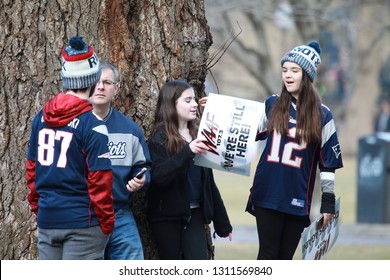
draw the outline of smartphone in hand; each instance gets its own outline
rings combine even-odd
[[[141,179],[144,174],[145,174],[147,170],[148,169],[144,167],[135,177],[138,179]]]

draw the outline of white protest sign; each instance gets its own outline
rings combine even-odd
[[[340,197],[336,201],[336,206],[334,219],[324,228],[320,228],[322,215],[318,218],[308,227],[303,231],[301,235],[302,253],[302,260],[318,260],[323,259],[330,250],[336,241],[338,236],[339,230],[340,201]]]
[[[248,176],[250,175],[251,162],[254,157],[259,151],[260,143],[255,141],[258,126],[264,112],[264,103],[228,96],[210,93],[208,97],[206,105],[203,112],[198,133],[198,138],[205,138],[204,143],[208,146],[209,151],[201,155],[195,156],[194,160],[197,165]]]

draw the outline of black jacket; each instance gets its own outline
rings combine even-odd
[[[151,184],[147,193],[148,199],[148,216],[151,223],[158,221],[171,220],[182,220],[187,221],[190,217],[191,213],[187,177],[189,162],[193,159],[195,155],[187,144],[179,151],[171,157],[167,150],[167,135],[160,129],[148,143],[152,160],[151,177]],[[228,235],[232,230],[228,215],[219,191],[214,180],[212,169],[208,168],[202,167],[203,197],[201,207],[205,224],[210,224],[212,220],[216,232],[219,236],[224,237]]]

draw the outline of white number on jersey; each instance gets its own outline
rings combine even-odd
[[[292,154],[294,150],[302,150],[306,149],[307,145],[304,141],[300,144],[291,141],[286,143],[283,148],[281,161],[279,156],[281,147],[281,134],[275,131],[273,131],[272,143],[269,154],[267,157],[267,161],[271,162],[280,163],[297,168],[301,168],[302,158],[297,156],[293,158]],[[289,129],[287,136],[295,139],[296,133],[296,127],[294,127]]]
[[[56,131],[52,129],[45,128],[39,131],[38,140],[38,161],[41,165],[45,166],[49,166],[53,164],[54,158],[54,153],[55,141],[61,141],[61,145],[60,152],[57,163],[57,167],[61,168],[65,168],[67,163],[67,159],[66,154],[72,140],[73,134],[68,132],[62,131]]]

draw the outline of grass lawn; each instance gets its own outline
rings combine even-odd
[[[390,256],[390,245],[375,245],[370,244],[354,245],[340,245],[336,243],[326,257],[326,260],[389,260]],[[256,260],[258,248],[256,244],[246,243],[238,244],[230,241],[230,244],[225,242],[216,244],[215,255],[216,253],[215,260]],[[297,252],[294,257],[294,260],[301,260],[300,247],[298,247]]]

